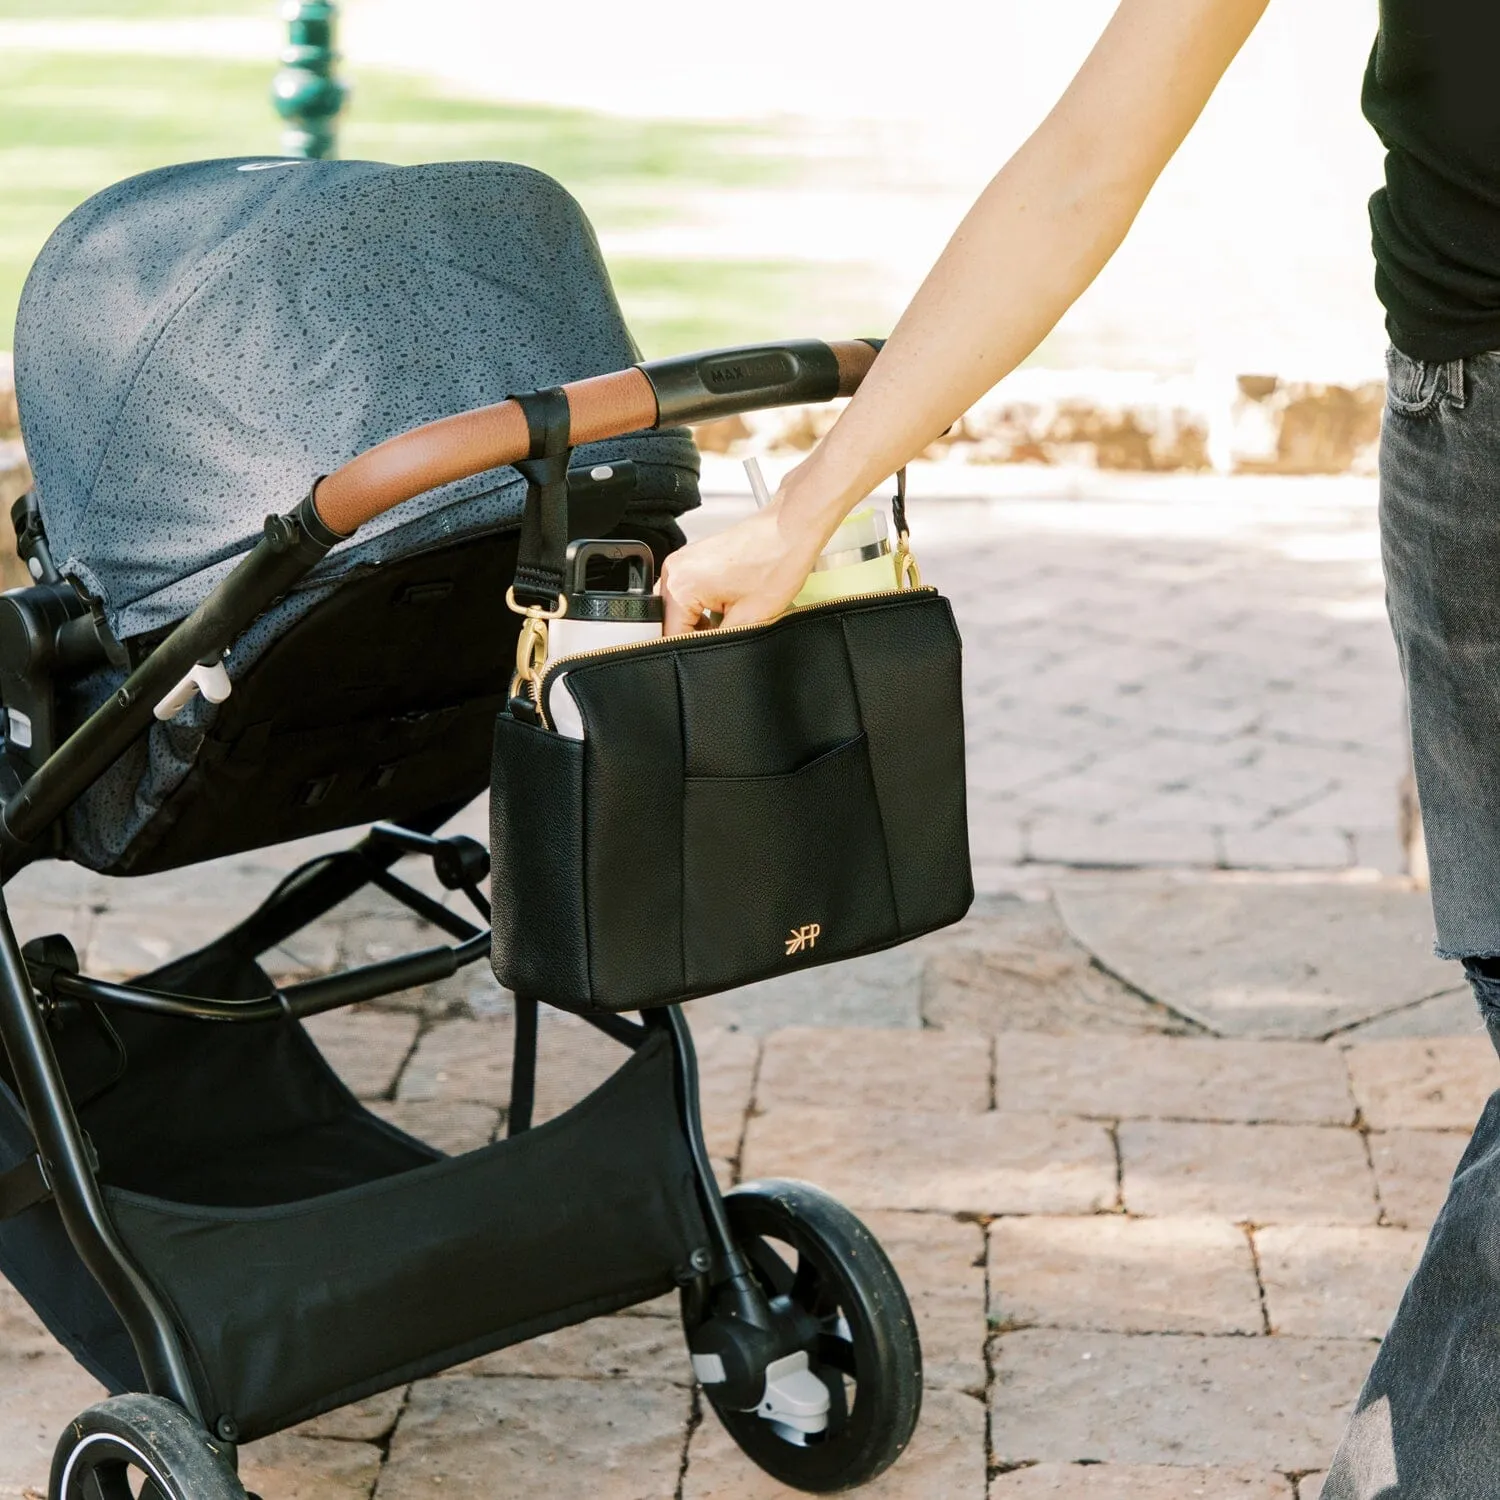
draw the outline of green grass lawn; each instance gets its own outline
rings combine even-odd
[[[276,0],[212,0],[0,0],[0,19],[69,19],[81,17],[94,18],[159,20],[253,14],[265,15],[274,13]]]
[[[11,343],[16,302],[25,273],[49,232],[79,201],[121,177],[175,161],[275,152],[279,128],[266,98],[275,60],[260,65],[133,56],[23,53],[7,57],[0,99],[0,349]],[[630,120],[579,111],[499,105],[451,97],[418,78],[365,72],[356,78],[339,141],[343,155],[407,163],[431,160],[503,159],[527,162],[557,177],[576,193],[602,234],[671,224],[709,194],[802,181],[809,169],[792,138],[752,127]],[[612,256],[612,266],[631,324],[648,355],[764,337],[882,332],[880,304],[856,268],[783,261]],[[112,0],[111,16],[164,17],[264,9],[264,0]],[[99,13],[100,0],[50,0],[46,15]],[[35,0],[0,0],[0,18],[39,15]]]

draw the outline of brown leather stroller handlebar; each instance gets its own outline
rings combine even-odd
[[[880,341],[800,341],[715,351],[644,363],[626,370],[564,385],[571,416],[571,442],[580,445],[663,425],[686,424],[769,407],[824,401],[854,394],[874,361]],[[313,500],[319,518],[333,532],[346,537],[379,514],[433,488],[527,458],[531,441],[520,405],[509,400],[422,425],[371,448],[319,482]]]

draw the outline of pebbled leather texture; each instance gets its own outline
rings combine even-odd
[[[495,967],[501,982],[571,1010],[619,1010],[676,1002],[894,945],[960,919],[974,899],[967,833],[960,640],[949,602],[929,589],[799,611],[753,631],[653,644],[571,668],[569,682],[587,731],[581,743],[500,719],[492,810],[496,881]]]
[[[492,955],[497,979],[515,993],[574,1009],[591,1005],[587,966],[588,936],[584,890],[582,828],[584,744],[519,722],[502,713],[496,724],[491,800],[492,910]]]

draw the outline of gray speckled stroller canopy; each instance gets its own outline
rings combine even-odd
[[[267,513],[293,505],[317,479],[375,443],[418,424],[528,390],[617,369],[639,357],[617,307],[591,228],[575,201],[556,182],[523,166],[460,162],[398,169],[378,163],[226,160],[171,167],[119,183],[85,203],[51,236],[22,293],[16,336],[16,377],[22,424],[49,539],[59,566],[102,601],[114,632],[123,639],[184,617],[255,541]],[[354,544],[336,549],[315,577],[323,583],[339,571],[517,521],[523,492],[516,472],[507,468],[429,493],[363,530]],[[680,430],[619,439],[577,457],[627,459],[676,475],[657,491],[656,514],[678,512],[695,501],[696,452]]]
[[[477,162],[400,168],[376,163],[228,160],[169,167],[110,187],[75,210],[45,245],[22,294],[16,337],[16,379],[21,419],[51,552],[61,571],[98,599],[117,638],[139,637],[185,618],[256,543],[267,515],[293,508],[317,480],[375,444],[413,427],[531,390],[619,370],[638,359],[589,224],[577,203],[553,180],[519,165]],[[241,636],[224,663],[236,683],[342,586],[456,543],[489,540],[519,525],[525,483],[507,466],[426,493],[364,526]],[[179,816],[183,797],[205,795],[214,778],[192,774],[235,718],[201,697],[133,746],[68,812],[64,825],[68,856],[99,870],[135,869]],[[686,430],[636,434],[576,449],[576,464],[633,462],[637,481],[623,518],[669,536],[675,516],[697,502],[697,453]],[[62,720],[75,726],[115,692],[126,672],[110,665],[60,684]],[[276,716],[295,734],[296,704]]]

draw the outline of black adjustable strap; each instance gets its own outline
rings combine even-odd
[[[530,438],[529,458],[514,465],[528,482],[514,585],[516,601],[523,606],[538,606],[549,610],[555,608],[563,592],[565,558],[568,539],[568,468],[571,452],[569,403],[561,387],[514,397],[524,414]]]
[[[892,498],[892,511],[896,537],[901,538],[908,534],[908,528],[906,508],[907,472],[904,465],[896,474],[896,491]]]

